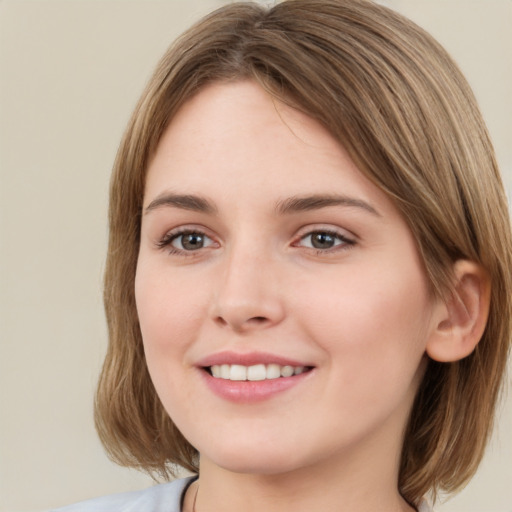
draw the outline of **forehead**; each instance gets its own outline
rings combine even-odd
[[[182,193],[211,194],[248,204],[255,198],[260,199],[262,195],[274,200],[284,199],[288,196],[310,194],[339,194],[356,196],[363,201],[385,203],[386,208],[392,208],[386,195],[362,174],[340,143],[317,121],[275,99],[254,82],[240,81],[232,83],[218,83],[208,86],[184,104],[174,117],[162,137],[148,169],[145,205],[167,189],[177,189]]]
[[[336,156],[344,152],[341,146],[322,125],[303,113],[286,105],[266,92],[255,82],[248,80],[210,84],[190,99],[179,109],[164,133],[157,150],[161,157],[178,156],[182,157],[186,151],[193,150],[195,154],[189,157],[207,156],[209,151],[219,157],[218,150],[229,151],[232,159],[237,149],[246,160],[251,149],[265,146],[266,152],[274,150],[296,150],[302,145],[301,154],[309,149],[313,152]]]

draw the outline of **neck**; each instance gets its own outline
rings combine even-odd
[[[195,487],[190,490],[185,511],[190,512],[212,512],[220,510],[224,512],[233,512],[243,510],[247,512],[308,512],[315,510],[338,512],[348,511],[353,512],[409,512],[414,510],[401,497],[397,489],[398,461],[394,461],[385,468],[375,459],[364,465],[349,463],[350,454],[345,454],[344,458],[345,464],[332,464],[332,460],[296,470],[278,474],[255,474],[234,472],[221,468],[205,457],[201,457],[200,478]]]

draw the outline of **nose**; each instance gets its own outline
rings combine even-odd
[[[212,306],[212,316],[214,321],[222,327],[231,329],[236,332],[241,334],[268,328],[279,324],[283,319],[285,314],[281,283],[276,261],[270,255],[248,249],[244,251],[232,251],[224,263],[224,267],[219,274],[219,280]]]

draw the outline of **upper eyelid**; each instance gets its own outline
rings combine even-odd
[[[155,241],[155,245],[159,247],[164,247],[180,236],[188,234],[195,233],[202,235],[210,239],[215,241],[217,239],[210,234],[208,230],[204,228],[192,226],[188,226],[181,226],[171,229],[167,230],[163,235],[158,237]]]
[[[300,228],[297,232],[296,238],[299,239],[316,232],[324,232],[328,233],[356,241],[360,238],[353,232],[345,228],[339,226],[327,225],[318,224],[318,225],[313,224]]]
[[[210,230],[202,226],[191,224],[191,225],[187,224],[181,225],[171,229],[167,229],[161,238],[168,236],[177,236],[185,233],[197,233],[212,237]]]
[[[346,236],[338,232],[325,230],[313,230],[299,237],[294,241],[292,245],[296,246],[302,241],[313,235],[315,233],[325,233],[338,239],[342,244],[338,244],[336,245],[341,245],[343,244],[352,246],[358,242],[352,237]]]

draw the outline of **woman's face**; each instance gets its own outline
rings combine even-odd
[[[422,374],[425,346],[435,327],[431,314],[433,305],[413,237],[400,214],[384,193],[362,175],[343,148],[314,120],[278,102],[252,82],[210,85],[182,107],[166,131],[148,170],[136,281],[136,300],[149,371],[163,405],[180,430],[209,463],[234,471],[274,474],[322,463],[339,463],[366,458],[378,467],[380,458],[398,458],[402,433]]]

